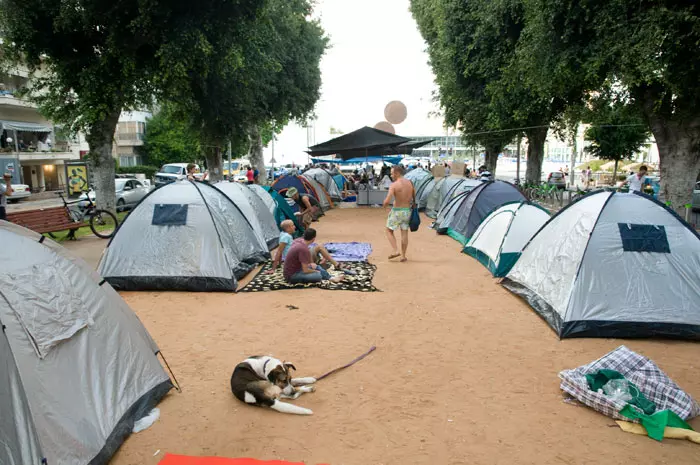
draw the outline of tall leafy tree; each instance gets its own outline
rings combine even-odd
[[[90,147],[90,157],[97,198],[103,208],[115,209],[114,164],[111,157],[113,135],[121,111],[146,105],[166,87],[183,79],[193,69],[202,64],[201,58],[210,47],[203,32],[212,29],[232,31],[248,30],[264,0],[203,0],[196,2],[185,2],[117,0],[79,0],[70,2],[51,0],[0,0],[0,30],[3,36],[2,55],[8,60],[25,63],[33,70],[41,68],[44,73],[34,81],[34,97],[39,103],[44,114],[56,122],[67,123],[75,130],[83,130]],[[243,35],[237,34],[239,47],[244,48]]]
[[[598,158],[614,161],[613,181],[617,178],[618,165],[621,160],[630,159],[640,150],[648,140],[650,132],[648,127],[637,106],[624,98],[611,96],[606,92],[591,100],[586,121],[592,125],[586,129],[585,138],[591,143],[585,150]]]
[[[159,167],[168,163],[189,162],[199,158],[201,151],[199,140],[199,134],[193,131],[189,122],[178,117],[172,110],[169,105],[165,105],[147,121],[144,144],[141,151],[147,165]]]
[[[466,134],[468,142],[485,146],[487,166],[494,171],[498,154],[517,134],[522,127],[528,139],[528,165],[526,175],[528,182],[540,183],[545,143],[549,125],[564,110],[564,99],[538,93],[541,89],[533,88],[520,79],[522,57],[518,52],[521,35],[524,28],[524,9],[521,0],[411,0],[412,12],[427,43],[431,62],[439,89],[438,94],[447,124],[457,126]]]
[[[592,0],[524,0],[526,7],[525,53],[530,59],[530,66],[522,78],[533,85],[554,86],[560,94],[577,99],[588,91],[598,89],[608,78],[618,79],[629,92],[635,103],[641,110],[658,144],[661,164],[661,194],[678,210],[691,199],[693,184],[700,171],[700,68],[697,58],[700,54],[700,6],[695,2],[618,0],[603,2]]]
[[[250,145],[249,159],[261,172],[265,172],[262,157],[263,133],[267,138],[290,120],[302,119],[312,111],[320,94],[320,60],[327,46],[327,39],[318,21],[311,18],[312,4],[307,0],[267,0],[252,26],[245,31],[246,41],[252,46],[240,48],[236,34],[230,37],[231,32],[225,29],[216,29],[204,32],[211,47],[204,59],[204,66],[190,69],[190,74],[169,97],[181,111],[192,119],[193,126],[200,134],[203,145],[211,148],[206,155],[211,180],[219,180],[222,174],[222,148],[227,140],[248,137]]]

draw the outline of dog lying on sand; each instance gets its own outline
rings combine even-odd
[[[292,363],[284,362],[269,356],[252,356],[237,365],[234,370],[231,379],[231,388],[235,397],[247,404],[270,408],[279,412],[303,415],[310,415],[314,413],[310,410],[290,403],[281,402],[280,399],[295,399],[305,393],[314,392],[316,379],[312,377],[298,378],[292,378],[290,370],[297,370]]]

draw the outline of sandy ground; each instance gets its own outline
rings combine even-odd
[[[386,258],[389,248],[383,234],[385,212],[380,209],[332,210],[318,225],[320,241],[369,241],[375,250],[369,260],[379,266],[374,282],[383,292],[369,294],[341,291],[297,290],[252,294],[126,293],[122,294],[150,331],[170,363],[184,391],[171,393],[161,404],[161,418],[148,430],[131,436],[112,461],[116,465],[157,463],[165,453],[303,461],[309,464],[459,464],[700,463],[700,446],[670,439],[662,443],[620,431],[610,419],[591,410],[563,403],[556,373],[596,359],[622,343],[656,361],[683,388],[700,399],[699,345],[685,342],[588,339],[558,341],[552,330],[525,304],[498,285],[483,266],[461,252],[452,238],[435,236],[425,219],[420,231],[410,235],[410,263],[390,263]],[[317,375],[357,357],[375,343],[379,349],[360,363],[319,383],[317,391],[294,402],[315,411],[312,417],[291,416],[243,405],[232,396],[229,385],[232,368],[249,354],[271,354],[295,363],[301,375]],[[85,238],[67,246],[94,264],[106,242]],[[300,308],[292,311],[286,308],[289,303]],[[700,420],[690,423],[700,430]]]

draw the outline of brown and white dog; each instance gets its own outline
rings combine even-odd
[[[253,356],[236,365],[231,378],[231,388],[235,397],[247,404],[270,408],[279,412],[303,415],[312,415],[311,410],[288,403],[280,402],[280,399],[296,399],[304,393],[314,392],[316,379],[312,377],[300,378],[291,378],[290,370],[297,370],[292,363],[284,362],[269,356]]]

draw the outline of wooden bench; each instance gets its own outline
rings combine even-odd
[[[8,221],[14,223],[41,234],[70,230],[69,238],[73,238],[75,230],[88,225],[83,222],[76,222],[69,216],[67,211],[64,206],[16,212],[8,212],[7,217]]]

